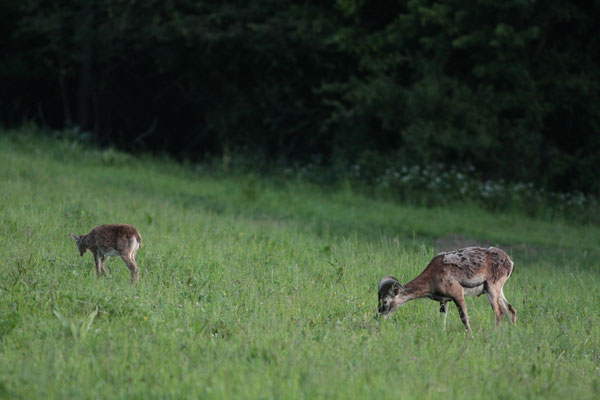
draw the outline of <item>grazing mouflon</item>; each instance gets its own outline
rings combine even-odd
[[[439,254],[433,258],[425,270],[413,280],[403,286],[395,277],[387,276],[381,279],[378,286],[379,304],[379,314],[385,316],[390,315],[400,306],[408,301],[421,298],[428,298],[441,303],[440,311],[443,316],[443,328],[445,331],[447,303],[452,300],[458,308],[461,319],[467,330],[471,331],[464,297],[486,294],[496,315],[496,326],[500,325],[502,313],[514,323],[516,323],[516,311],[506,299],[503,293],[503,285],[512,273],[514,264],[508,255],[502,250],[495,248],[468,247],[454,251]]]
[[[138,280],[138,267],[135,259],[138,250],[142,245],[142,239],[140,233],[135,227],[125,224],[112,224],[108,225],[102,225],[94,227],[87,235],[75,235],[71,233],[70,237],[75,239],[81,256],[89,249],[93,255],[98,279],[103,274],[107,273],[104,264],[107,257],[114,256],[120,256],[130,270],[132,283]]]

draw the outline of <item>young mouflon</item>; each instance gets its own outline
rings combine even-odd
[[[94,227],[87,235],[75,235],[71,233],[70,235],[76,242],[81,256],[83,256],[87,250],[90,250],[94,257],[94,261],[98,278],[103,274],[107,273],[104,264],[107,257],[114,256],[120,256],[128,267],[131,273],[131,278],[132,282],[138,281],[138,267],[135,259],[138,250],[142,245],[142,239],[140,233],[135,227],[125,224],[112,224],[108,225],[102,225]]]
[[[485,292],[496,315],[496,326],[500,325],[502,313],[514,323],[516,323],[516,311],[505,298],[503,291],[503,285],[512,273],[514,264],[508,255],[502,250],[495,248],[468,247],[462,249],[439,254],[433,258],[425,270],[413,280],[403,286],[394,276],[386,276],[380,280],[378,288],[379,306],[378,310],[381,316],[391,315],[397,308],[408,301],[421,298],[428,298],[441,303],[440,311],[443,317],[443,329],[446,329],[446,317],[447,303],[453,300],[459,311],[460,317],[468,332],[471,332],[464,296],[479,296]]]

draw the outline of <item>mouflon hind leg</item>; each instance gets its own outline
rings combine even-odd
[[[499,306],[501,307],[505,315],[510,319],[514,326],[515,324],[516,326],[516,311],[513,307],[507,300],[504,295],[502,288],[500,291],[500,295],[498,301]]]
[[[121,257],[122,259],[129,269],[131,274],[131,282],[133,283],[138,281],[138,270],[137,265],[133,262],[131,260],[128,254],[122,254]]]
[[[499,294],[498,285],[490,284],[486,282],[485,285],[485,291],[489,300],[491,306],[496,316],[495,327],[498,328],[501,322],[502,310],[498,303],[499,299]]]

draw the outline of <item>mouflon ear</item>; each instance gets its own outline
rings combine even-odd
[[[80,236],[75,235],[71,233],[68,235],[73,239],[77,241],[78,239],[79,241]]]

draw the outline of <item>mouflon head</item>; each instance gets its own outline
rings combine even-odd
[[[380,281],[378,287],[378,311],[380,315],[386,315],[394,310],[393,303],[394,298],[400,291],[403,287],[397,278],[390,276],[384,276]]]
[[[81,235],[75,235],[71,233],[70,232],[70,237],[75,240],[79,251],[81,256],[83,256],[87,250],[86,246],[83,244],[82,237]]]

